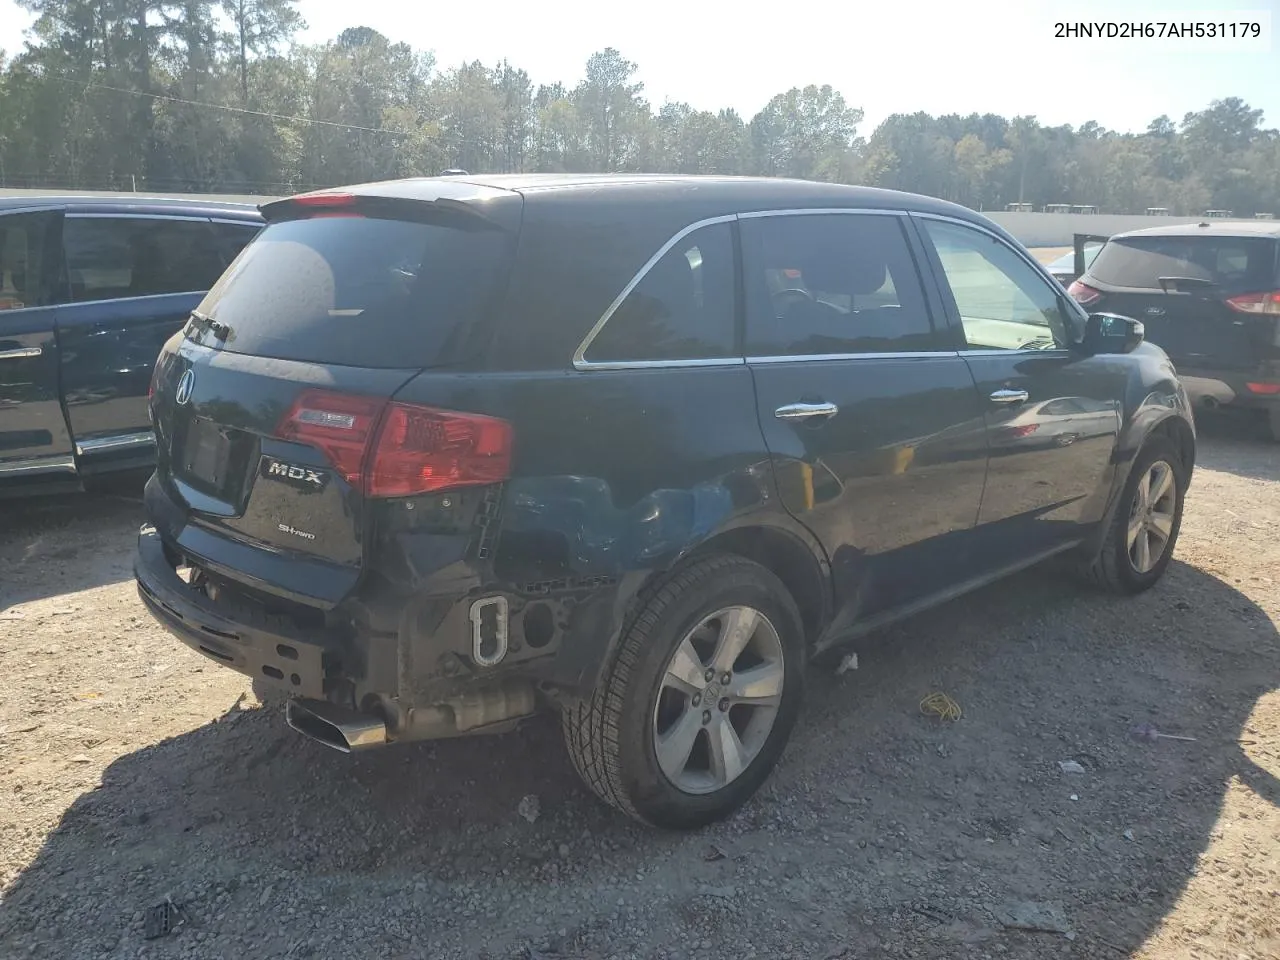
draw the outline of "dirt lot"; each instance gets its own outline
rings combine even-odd
[[[247,683],[184,649],[150,622],[135,596],[128,566],[140,509],[130,490],[57,503],[6,504],[0,539],[0,957],[606,958],[1153,957],[1280,957],[1280,448],[1230,425],[1208,425],[1176,560],[1162,586],[1136,600],[1107,599],[1071,584],[1056,569],[1032,572],[917,618],[862,645],[857,672],[811,671],[808,707],[780,768],[759,797],[731,822],[688,837],[648,832],[603,809],[574,778],[551,719],[500,739],[406,746],[351,759],[299,738],[247,696]],[[143,940],[143,910],[172,896],[188,920],[166,938]],[[1030,932],[1001,924],[1010,901],[1033,901],[1055,932]],[[957,699],[965,715],[953,725],[920,714],[920,698],[938,689]],[[1140,722],[1195,740],[1139,741],[1131,733]],[[516,812],[529,794],[541,809],[533,823]]]

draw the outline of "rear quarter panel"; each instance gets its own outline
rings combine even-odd
[[[717,534],[746,525],[773,524],[803,537],[778,507],[768,457],[754,413],[754,389],[746,365],[716,367],[473,375],[427,372],[398,392],[397,399],[501,417],[514,424],[515,442],[512,477],[503,487],[497,515],[497,534],[488,557],[477,557],[471,530],[419,527],[381,538],[383,553],[376,565],[392,594],[419,596],[422,611],[430,602],[422,586],[448,583],[449,589],[500,590],[514,598],[511,616],[517,623],[526,604],[541,601],[553,610],[555,633],[543,649],[543,677],[556,684],[588,689],[616,640],[633,600],[649,579]],[[400,629],[416,630],[414,613],[402,618]],[[434,663],[414,670],[424,682]],[[437,628],[427,617],[423,631]],[[440,501],[460,499],[443,493]]]

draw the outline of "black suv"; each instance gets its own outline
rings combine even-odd
[[[1087,309],[1120,312],[1142,320],[1152,340],[1168,353],[1193,401],[1208,408],[1229,407],[1265,414],[1273,438],[1280,442],[1280,223],[1264,221],[1205,222],[1127,232],[1110,238],[1069,291]]]
[[[1106,587],[1133,593],[1153,585],[1170,561],[1195,454],[1193,418],[1168,360],[1131,319],[1085,313],[1013,239],[979,215],[949,203],[888,191],[780,180],[671,177],[449,176],[307,194],[263,206],[268,225],[223,276],[158,360],[153,401],[159,453],[135,570],[142,599],[165,627],[206,656],[289,693],[289,724],[339,750],[507,729],[545,704],[559,707],[570,755],[586,782],[609,803],[651,824],[688,827],[726,815],[756,790],[777,760],[798,711],[805,660],[851,637],[1057,554],[1071,554]]]
[[[88,478],[126,470],[150,469],[154,463],[154,435],[148,419],[147,394],[158,350],[183,324],[218,276],[263,226],[259,212],[251,205],[146,198],[25,196],[0,199],[0,498],[75,490]]]

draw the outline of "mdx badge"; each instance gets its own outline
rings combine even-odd
[[[261,475],[268,478],[288,482],[300,488],[312,491],[319,491],[325,487],[329,478],[328,471],[290,463],[263,455],[261,463]]]

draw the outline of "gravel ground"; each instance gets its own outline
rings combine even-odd
[[[276,711],[259,707],[240,677],[188,652],[149,621],[130,583],[131,540],[142,515],[135,490],[6,507],[0,539],[0,957],[93,959],[98,957],[593,958],[1164,957],[1280,957],[1280,448],[1230,424],[1206,427],[1176,561],[1162,585],[1136,600],[1110,599],[1075,585],[1054,568],[1029,572],[864,641],[857,671],[812,670],[807,707],[778,772],[736,819],[691,836],[649,832],[604,809],[574,778],[551,717],[502,738],[403,746],[352,758],[291,734]],[[144,911],[169,897],[183,911],[169,936],[144,940]],[[946,691],[965,711],[953,725],[922,715],[917,704],[931,691]],[[1193,740],[1137,741],[1131,729],[1142,722]]]

